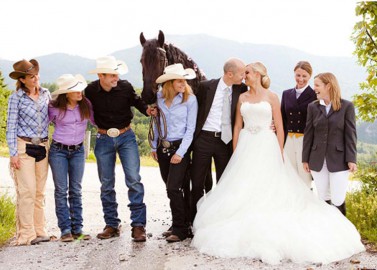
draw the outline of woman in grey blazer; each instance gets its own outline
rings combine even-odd
[[[355,112],[353,104],[349,101],[342,99],[339,85],[335,76],[331,73],[322,73],[315,76],[314,83],[314,89],[317,95],[318,100],[309,105],[303,145],[302,161],[304,169],[312,174],[318,192],[318,196],[327,202],[336,206],[345,216],[345,200],[348,182],[349,173],[356,171],[356,143],[357,139],[356,135]]]

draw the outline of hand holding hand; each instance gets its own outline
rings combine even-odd
[[[178,156],[180,155],[174,154],[172,157],[170,162],[173,164],[177,164],[181,162],[182,161],[182,157]]]
[[[148,106],[146,113],[150,116],[156,117],[158,114],[158,108],[155,106]]]

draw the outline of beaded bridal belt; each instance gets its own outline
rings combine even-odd
[[[266,130],[270,130],[269,128],[258,126],[251,126],[249,127],[248,127],[243,128],[253,134],[259,133],[261,131]]]

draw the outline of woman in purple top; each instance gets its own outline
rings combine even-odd
[[[82,75],[78,75],[64,74],[57,79],[58,90],[51,94],[54,98],[50,104],[48,112],[50,121],[54,122],[55,128],[49,154],[49,159],[55,187],[55,203],[58,225],[61,231],[61,241],[66,242],[70,242],[76,239],[90,240],[90,236],[82,232],[83,223],[82,210],[82,202],[81,185],[84,171],[85,161],[85,151],[83,143],[87,126],[88,120],[94,125],[92,108],[90,102],[83,96],[82,92],[87,85],[86,81]]]

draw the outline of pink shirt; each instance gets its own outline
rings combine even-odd
[[[90,119],[86,119],[82,120],[79,109],[79,105],[72,109],[67,108],[65,114],[60,112],[58,108],[53,107],[50,105],[48,109],[49,120],[55,124],[55,130],[52,137],[56,141],[63,144],[68,145],[76,145],[81,143],[84,141],[88,120],[94,125],[93,110],[89,101],[90,109]]]

